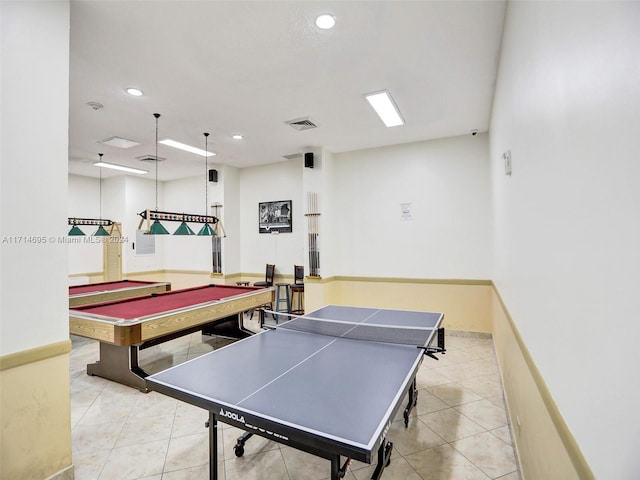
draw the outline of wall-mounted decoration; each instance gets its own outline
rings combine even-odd
[[[259,233],[292,233],[292,200],[283,201],[263,202],[259,203]]]

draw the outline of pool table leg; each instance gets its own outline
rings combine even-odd
[[[148,375],[138,364],[138,346],[118,346],[100,342],[100,360],[94,363],[87,365],[87,374],[99,376],[122,384],[137,388],[145,394],[149,391],[146,386],[144,378]]]

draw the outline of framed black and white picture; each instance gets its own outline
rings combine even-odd
[[[292,200],[283,201],[259,202],[259,233],[292,233]]]

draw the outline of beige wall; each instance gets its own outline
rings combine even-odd
[[[327,304],[337,304],[445,312],[444,325],[448,329],[480,332],[491,332],[491,282],[482,280],[447,280],[346,277],[336,277],[319,280],[305,279],[305,301],[307,310],[312,310]]]
[[[69,371],[69,354],[71,341],[65,341],[0,357],[0,419],[1,423],[0,442],[0,480],[42,480],[56,474],[56,478],[73,478],[71,463],[71,446],[69,441],[71,434]]]

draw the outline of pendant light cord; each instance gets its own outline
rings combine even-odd
[[[207,180],[208,170],[208,139],[209,133],[204,132],[206,133],[202,134],[205,136],[205,215],[208,216],[208,184]]]
[[[156,119],[155,142],[155,201],[156,211],[158,211],[158,161],[159,163],[158,156],[158,118],[161,116],[158,112],[153,114]]]
[[[102,167],[100,167],[100,171],[99,190],[99,211],[100,215],[99,216],[100,220],[102,220]],[[103,153],[99,153],[100,161],[101,164],[102,162]]]

